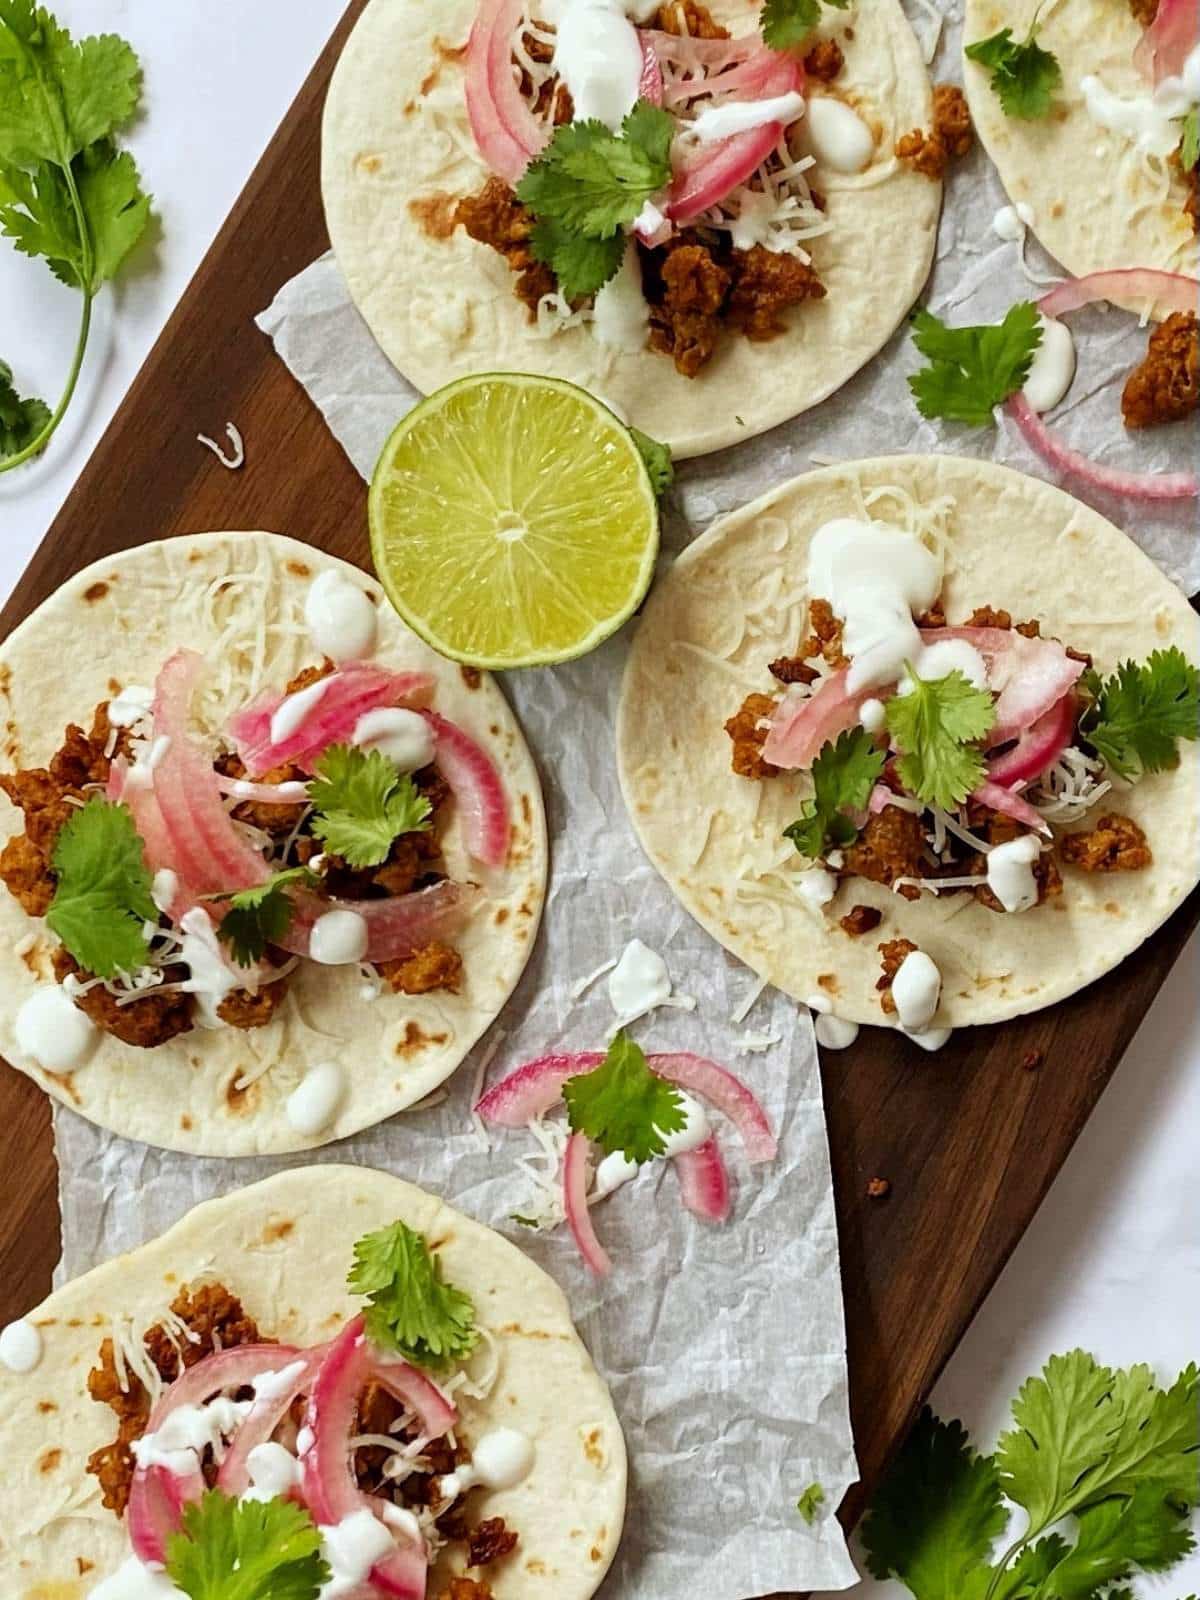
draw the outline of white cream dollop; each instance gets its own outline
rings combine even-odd
[[[941,990],[941,973],[933,961],[924,951],[916,950],[907,955],[893,978],[891,987],[900,1026],[907,1032],[920,1033],[929,1025],[937,1011]]]
[[[814,96],[808,103],[806,127],[809,148],[820,165],[838,173],[853,174],[862,172],[870,164],[875,148],[875,140],[870,128],[852,107],[831,95]]]
[[[680,1089],[679,1096],[685,1119],[682,1129],[663,1135],[664,1149],[661,1159],[667,1159],[699,1148],[710,1136],[711,1126],[703,1104]],[[596,1170],[594,1181],[594,1192],[597,1198],[605,1197],[637,1175],[639,1164],[628,1159],[622,1151],[615,1151],[600,1162]]]
[[[253,1405],[252,1401],[238,1402],[219,1395],[202,1406],[179,1406],[164,1419],[160,1428],[133,1441],[131,1448],[138,1465],[144,1468],[161,1466],[174,1476],[185,1476],[198,1472],[206,1451],[212,1450],[219,1462],[223,1449],[223,1443],[245,1419]]]
[[[326,694],[335,677],[325,677],[300,690],[285,697],[272,715],[270,725],[270,737],[272,744],[279,744],[295,735],[301,728],[310,713]]]
[[[622,263],[616,274],[596,293],[593,312],[592,331],[597,340],[608,347],[629,353],[638,353],[645,346],[649,325],[649,307],[643,292],[642,271],[637,247],[631,239],[626,245]]]
[[[1182,135],[1182,120],[1200,101],[1200,48],[1199,44],[1189,53],[1180,76],[1164,78],[1154,89],[1127,98],[1112,92],[1096,75],[1088,74],[1081,79],[1080,86],[1088,114],[1097,125],[1131,142],[1144,153],[1162,158],[1169,156],[1179,146]]]
[[[440,1479],[439,1488],[446,1500],[451,1501],[475,1485],[494,1490],[512,1489],[525,1479],[532,1470],[536,1457],[534,1442],[518,1429],[502,1427],[483,1434],[472,1448],[472,1461]]]
[[[360,964],[365,958],[369,942],[369,931],[365,919],[357,912],[339,909],[327,912],[315,920],[310,933],[309,957],[318,964],[334,966]]]
[[[987,885],[1006,912],[1013,913],[1027,910],[1038,904],[1038,885],[1033,869],[1041,853],[1041,846],[1035,835],[1030,833],[993,847],[987,855]]]
[[[1035,218],[1034,209],[1022,201],[1014,205],[1005,205],[997,210],[992,221],[992,228],[998,237],[1007,242],[1019,243],[1024,239],[1027,228],[1033,225]]]
[[[742,133],[754,130],[768,123],[777,122],[786,127],[805,114],[805,96],[794,90],[782,95],[755,101],[731,101],[702,110],[686,129],[687,136],[702,143],[717,142]]]
[[[860,1031],[859,1024],[834,1015],[831,1002],[823,995],[811,994],[805,1002],[813,1016],[814,1032],[818,1044],[828,1049],[838,1050],[846,1048],[855,1042]]]
[[[983,657],[967,640],[938,640],[931,645],[920,647],[913,664],[919,678],[926,681],[941,680],[957,670],[973,687],[982,688],[987,684],[988,669]],[[912,692],[914,685],[906,673],[898,686],[898,694],[904,695]]]
[[[321,1527],[322,1553],[330,1568],[331,1577],[319,1592],[320,1600],[335,1600],[358,1590],[365,1582],[372,1568],[395,1549],[393,1536],[386,1525],[368,1509],[361,1509],[336,1524]]]
[[[1032,409],[1040,414],[1053,408],[1064,398],[1074,378],[1076,367],[1076,351],[1072,333],[1065,322],[1038,314],[1043,335],[1021,392]]]
[[[286,1101],[285,1114],[290,1126],[304,1136],[313,1137],[322,1132],[332,1123],[345,1093],[345,1075],[337,1063],[327,1062],[312,1067]]]
[[[83,1066],[88,1060],[97,1041],[97,1030],[91,1020],[58,985],[39,986],[20,1006],[15,1021],[16,1044],[23,1055],[47,1072],[56,1076],[66,1075]]]
[[[869,732],[877,732],[883,727],[886,715],[886,709],[884,703],[877,698],[872,697],[863,701],[859,713],[859,720],[862,727]]]
[[[212,920],[203,908],[195,907],[184,915],[180,925],[182,936],[178,959],[188,967],[189,973],[181,988],[197,998],[196,1019],[202,1027],[216,1029],[225,1025],[218,1013],[219,1006],[238,985],[238,978],[224,956]]]
[[[816,865],[800,873],[795,880],[796,892],[803,901],[815,911],[819,912],[834,899],[838,886],[838,877],[824,867]]]
[[[852,660],[846,683],[850,694],[897,681],[906,661],[915,660],[922,645],[913,617],[931,606],[941,586],[941,565],[933,553],[913,534],[854,519],[840,517],[820,526],[811,542],[808,563],[808,594],[826,599],[843,622],[843,647]]]
[[[305,600],[304,615],[310,638],[316,650],[336,663],[364,659],[374,652],[377,628],[376,607],[358,585],[336,570],[328,570],[318,575],[310,586]]]
[[[401,707],[380,707],[363,714],[355,724],[352,739],[354,745],[367,750],[377,749],[403,773],[412,773],[430,764],[434,758],[435,740],[431,725],[417,712]]]
[[[0,1334],[0,1365],[14,1373],[23,1375],[32,1372],[40,1363],[43,1352],[43,1340],[39,1329],[27,1319],[20,1319],[7,1325]]]
[[[183,1591],[178,1590],[162,1569],[145,1565],[135,1556],[131,1555],[118,1570],[89,1590],[87,1600],[178,1600]]]
[[[608,979],[607,990],[611,1005],[620,1018],[632,1020],[666,1003],[672,995],[672,983],[666,963],[662,956],[636,938],[628,943]]]
[[[286,1498],[301,1482],[301,1470],[299,1462],[283,1445],[273,1441],[269,1441],[253,1448],[247,1455],[246,1464],[250,1485],[241,1498],[248,1501],[267,1501],[277,1498]]]
[[[571,94],[577,122],[596,118],[615,132],[638,100],[643,68],[643,55],[637,32],[619,0],[567,0],[558,9],[553,67]]]
[[[133,684],[127,686],[111,699],[108,705],[108,719],[110,726],[120,728],[130,727],[143,720],[148,714],[154,702],[155,691],[149,687]]]
[[[926,1028],[917,1032],[902,1028],[898,1030],[914,1043],[927,1052],[932,1053],[941,1049],[952,1036],[954,1029],[948,1028]]]

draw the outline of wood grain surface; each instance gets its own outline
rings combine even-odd
[[[865,1029],[856,1047],[822,1061],[842,1250],[854,1425],[863,1478],[841,1513],[851,1523],[1034,1213],[1200,913],[1195,897],[1112,978],[1045,1013],[994,1028],[963,1030],[937,1055],[923,1056],[888,1031]],[[202,530],[264,528],[288,533],[362,564],[367,560],[364,485],[252,320],[282,284],[327,248],[318,184],[320,112],[331,68],[364,0],[356,0],[334,35],[0,619],[3,635],[71,574],[104,554],[160,536]],[[57,1186],[45,1097],[19,1073],[0,1071],[0,1324],[22,1313],[47,1292],[58,1251]],[[232,419],[248,441],[246,469],[230,473],[194,442],[198,431],[217,436]],[[892,1185],[885,1199],[869,1199],[866,1185],[878,1176]]]

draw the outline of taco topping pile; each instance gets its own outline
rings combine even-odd
[[[424,1236],[398,1222],[359,1241],[348,1285],[368,1306],[322,1345],[303,1349],[271,1341],[223,1284],[208,1281],[182,1290],[160,1322],[138,1339],[106,1337],[88,1381],[89,1394],[118,1418],[117,1437],[92,1455],[87,1468],[100,1482],[104,1507],[124,1520],[133,1553],[121,1569],[92,1589],[89,1600],[117,1600],[130,1594],[202,1596],[205,1573],[243,1571],[261,1579],[253,1593],[307,1594],[425,1600],[429,1566],[449,1546],[453,1565],[477,1572],[511,1556],[520,1539],[500,1515],[476,1519],[469,1510],[471,1491],[514,1489],[534,1468],[536,1443],[517,1428],[502,1426],[466,1443],[454,1396],[483,1399],[498,1377],[493,1347],[469,1295],[447,1281]],[[452,1578],[443,1600],[491,1600],[485,1578]],[[467,1365],[477,1350],[485,1355],[478,1372]]]
[[[1095,671],[1088,655],[1044,634],[1037,619],[1017,623],[1004,611],[979,606],[963,623],[949,626],[939,599],[942,577],[939,557],[914,535],[878,524],[839,518],[818,529],[809,557],[809,634],[796,653],[769,664],[780,692],[751,695],[726,723],[735,774],[759,781],[798,771],[810,778],[813,792],[785,833],[813,866],[800,879],[805,900],[821,915],[841,885],[860,879],[885,885],[903,899],[967,893],[996,914],[1025,914],[1068,892],[1070,872],[1133,872],[1151,865],[1152,850],[1140,826],[1120,809],[1120,790],[1178,763],[1178,741],[1200,737],[1200,674],[1177,647],[1155,652],[1144,662],[1126,661],[1108,678]],[[938,969],[909,940],[881,942],[881,1008],[909,1031],[921,1034],[937,1009]],[[877,906],[853,905],[839,923],[850,938],[873,934],[883,919]]]
[[[459,202],[454,223],[504,256],[516,276],[515,293],[545,331],[586,322],[599,342],[630,353],[648,348],[671,358],[680,374],[692,378],[708,363],[726,332],[762,342],[786,331],[785,312],[826,295],[806,245],[831,229],[817,175],[861,173],[876,159],[878,134],[837,89],[845,54],[835,37],[817,37],[818,0],[775,0],[762,11],[761,30],[734,38],[695,0],[481,0],[467,51],[467,102],[474,139],[493,175],[480,192]],[[969,149],[971,130],[961,90],[939,89],[935,127],[906,134],[896,154],[938,179],[949,156]],[[850,0],[828,0],[842,12]]]
[[[43,1069],[63,1074],[84,1063],[97,1028],[132,1046],[152,1048],[196,1027],[253,1029],[271,1022],[286,997],[290,976],[301,960],[360,969],[367,999],[384,988],[412,995],[460,988],[464,962],[453,941],[478,890],[451,878],[441,850],[445,822],[453,805],[472,861],[485,870],[505,863],[509,835],[508,800],[492,759],[468,734],[430,708],[437,686],[428,673],[394,673],[363,660],[323,661],[239,709],[216,741],[199,738],[191,726],[205,662],[186,649],[166,661],[153,688],[114,685],[113,698],[97,706],[88,731],[72,724],[49,766],[0,776],[0,787],[24,813],[25,827],[0,853],[0,878],[29,915],[43,919],[56,941],[52,959],[57,985],[35,990],[17,1019],[20,1045]]]

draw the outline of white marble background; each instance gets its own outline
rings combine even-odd
[[[1147,1016],[1124,1062],[1031,1227],[934,1392],[938,1412],[963,1417],[984,1446],[993,1443],[1014,1390],[1051,1352],[1082,1344],[1110,1363],[1152,1362],[1164,1376],[1200,1354],[1200,1237],[1196,1150],[1200,1116],[1200,946],[1194,941]],[[252,6],[217,0],[54,0],[55,13],[78,33],[118,30],[133,42],[146,68],[146,114],[130,139],[162,219],[162,237],[106,302],[76,408],[47,460],[0,482],[0,594],[7,595],[65,497],[341,11],[342,0],[259,0]],[[15,367],[26,388],[53,399],[74,345],[76,304],[39,263],[24,261],[0,240],[0,355]],[[1163,1600],[1200,1588],[1200,1555],[1163,1580],[1143,1580],[1138,1593]],[[866,1583],[854,1593],[866,1600],[904,1593],[898,1586]],[[219,432],[226,418],[196,415],[196,431]]]

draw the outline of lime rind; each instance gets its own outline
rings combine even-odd
[[[441,654],[464,664],[491,669],[537,666],[578,658],[614,634],[640,606],[653,576],[660,532],[655,489],[636,442],[619,417],[593,395],[563,380],[494,372],[461,379],[424,400],[399,423],[382,451],[371,485],[368,505],[374,565],[389,600],[409,627]]]

